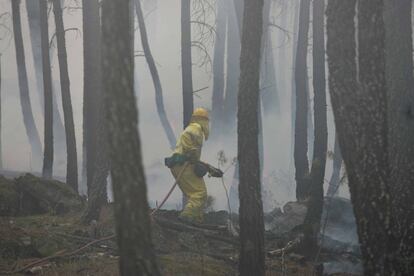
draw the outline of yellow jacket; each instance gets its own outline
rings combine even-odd
[[[174,153],[181,154],[187,156],[191,161],[196,161],[200,160],[201,150],[203,143],[204,136],[204,132],[201,124],[197,122],[192,122],[187,126],[178,139]]]

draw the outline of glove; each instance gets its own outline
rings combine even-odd
[[[223,171],[217,168],[210,166],[209,169],[209,175],[212,177],[220,178],[223,177],[224,174]]]

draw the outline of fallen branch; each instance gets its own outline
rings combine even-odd
[[[281,256],[287,253],[289,253],[293,251],[298,248],[298,247],[302,241],[304,236],[303,235],[299,235],[296,239],[293,240],[288,242],[285,247],[276,250],[270,251],[266,254],[270,257],[275,256]]]

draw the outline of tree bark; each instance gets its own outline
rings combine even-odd
[[[91,195],[90,191],[94,178],[95,165],[97,154],[101,149],[101,145],[98,141],[99,122],[102,115],[99,111],[102,100],[102,85],[101,62],[101,37],[100,10],[99,0],[83,0],[82,4],[83,20],[83,29],[84,73],[83,128],[83,140],[85,153],[83,154],[84,158],[83,162],[86,167],[86,180],[88,191],[88,199]]]
[[[176,140],[174,132],[168,119],[166,113],[164,105],[163,94],[162,87],[158,71],[153,57],[151,51],[149,44],[145,22],[144,16],[142,11],[141,4],[140,0],[135,0],[135,8],[138,20],[139,27],[141,38],[142,45],[145,57],[152,77],[155,90],[155,97],[158,114],[162,125],[164,129],[171,148],[174,148],[176,144]]]
[[[189,124],[194,107],[193,98],[192,68],[191,40],[191,0],[182,0],[181,3],[181,56],[182,78],[183,100],[183,126],[184,128]]]
[[[61,5],[60,0],[53,0],[53,9],[55,17],[56,33],[59,67],[63,109],[66,135],[67,159],[67,169],[66,182],[78,193],[78,170],[75,132],[72,107],[70,89],[70,84],[68,70],[66,47],[64,26]]]
[[[2,81],[1,60],[1,53],[0,56],[0,169],[3,169],[3,159],[2,144],[3,146],[2,139],[2,99],[2,93],[1,89]]]
[[[295,128],[294,151],[295,170],[296,188],[296,196],[297,200],[304,200],[307,198],[309,190],[309,171],[307,133],[308,121],[308,104],[307,81],[307,51],[309,26],[310,0],[301,0],[300,3],[299,27],[295,66],[295,91],[296,97]]]
[[[313,77],[314,99],[314,147],[313,159],[311,167],[310,178],[308,209],[304,222],[307,227],[305,234],[305,242],[309,242],[307,250],[310,256],[316,256],[318,248],[317,244],[324,199],[324,194],[323,190],[326,162],[328,136],[327,123],[326,97],[325,70],[325,33],[324,24],[325,0],[313,0]]]
[[[258,133],[259,133],[258,111],[259,97],[260,66],[263,13],[263,0],[253,1],[245,0],[244,4],[243,29],[240,63],[240,77],[238,103],[238,155],[240,178],[239,190],[240,204],[239,212],[240,216],[240,240],[241,244],[239,268],[240,275],[265,275],[265,269],[263,206],[261,196],[261,188]]]
[[[349,186],[357,224],[359,240],[361,247],[365,275],[406,275],[401,268],[402,256],[398,256],[395,249],[400,243],[393,234],[393,226],[396,222],[391,207],[389,180],[390,172],[388,161],[389,155],[387,148],[389,142],[387,135],[388,124],[387,117],[387,93],[385,77],[385,37],[383,17],[383,0],[358,2],[358,37],[359,87],[357,83],[356,48],[355,33],[355,1],[330,0],[327,11],[328,19],[328,38],[327,49],[329,60],[329,81],[331,98],[340,147],[346,167],[349,181]]]
[[[28,84],[24,50],[23,42],[21,25],[20,6],[20,0],[11,1],[14,37],[15,43],[16,59],[18,70],[19,87],[20,93],[20,98],[23,116],[24,123],[26,130],[27,137],[30,144],[33,157],[33,161],[37,164],[41,162],[42,148],[38,132],[35,123],[32,110]]]
[[[103,66],[104,96],[106,107],[106,117],[108,121],[109,145],[109,154],[111,162],[111,172],[113,185],[117,240],[120,253],[120,275],[160,275],[156,262],[151,237],[149,211],[144,171],[142,164],[141,149],[138,125],[138,117],[133,88],[133,75],[134,70],[130,30],[131,23],[129,1],[118,1],[104,0],[102,11]]]
[[[43,178],[51,179],[53,175],[54,146],[53,139],[53,101],[52,78],[49,51],[48,13],[47,0],[39,0],[40,29],[41,41],[41,50],[42,62],[41,66],[43,74],[43,84],[42,86],[44,90],[44,154],[42,174]]]
[[[340,148],[337,135],[336,133],[334,148],[333,159],[333,170],[332,175],[330,179],[328,188],[327,193],[327,197],[333,197],[337,194],[339,185],[340,185],[340,174],[342,166],[342,157]]]
[[[216,138],[220,134],[223,127],[224,103],[224,90],[225,84],[224,63],[226,39],[227,19],[226,5],[225,1],[216,1],[216,32],[214,49],[213,66],[213,84],[212,99],[211,122],[212,133]]]
[[[398,254],[405,260],[412,260],[403,272],[407,275],[414,275],[414,206],[412,202],[414,195],[414,93],[412,42],[412,20],[411,16],[412,6],[412,1],[408,0],[394,1],[384,0],[384,16],[386,31],[386,67],[388,124],[388,151],[390,166],[390,191],[393,199],[392,203],[397,222],[394,226],[395,235],[399,236],[401,240]]]

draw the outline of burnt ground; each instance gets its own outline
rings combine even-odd
[[[107,205],[102,212],[100,222],[84,225],[80,223],[81,212],[68,213],[64,215],[54,215],[48,214],[32,216],[8,217],[0,217],[0,273],[19,271],[27,265],[51,256],[56,256],[21,271],[15,275],[117,275],[118,250],[114,238],[94,244],[78,252],[72,253],[86,244],[114,234],[114,221],[111,205]],[[159,263],[163,275],[237,275],[238,255],[238,238],[229,232],[227,212],[222,211],[207,214],[205,225],[191,225],[180,222],[177,218],[178,211],[159,211],[152,220],[153,240]],[[325,237],[326,248],[322,248],[317,260],[308,260],[291,250],[266,257],[267,275],[313,275],[314,270],[320,270],[321,263],[325,263],[325,275],[359,275],[355,268],[358,264],[359,259],[357,250],[349,243],[341,242]],[[266,238],[267,252],[286,246],[296,225],[300,222],[301,206],[296,203],[286,205],[283,211],[277,210],[266,216],[267,225]],[[335,269],[350,270],[355,272],[349,273],[335,273]],[[292,212],[298,212],[294,216]]]

